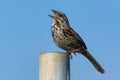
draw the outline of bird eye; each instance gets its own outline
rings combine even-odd
[[[62,17],[62,14],[59,14],[60,17]]]

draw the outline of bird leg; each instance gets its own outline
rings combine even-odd
[[[70,57],[71,60],[73,57],[71,53],[74,53],[77,57],[76,52],[79,52],[81,50],[79,49],[76,49],[72,50],[66,52],[69,53]]]
[[[80,48],[76,49],[72,50],[66,52],[68,53],[75,53],[80,51]]]

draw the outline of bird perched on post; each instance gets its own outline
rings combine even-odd
[[[55,15],[49,15],[52,19],[52,35],[53,39],[57,46],[66,51],[69,53],[80,53],[86,57],[93,65],[99,72],[104,73],[104,69],[102,67],[89,52],[87,49],[86,45],[82,38],[73,30],[69,24],[69,22],[66,16],[63,12],[54,10],[52,10],[54,14]]]

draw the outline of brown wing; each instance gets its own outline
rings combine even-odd
[[[72,35],[73,33],[76,39],[77,37],[77,39],[82,45],[82,47],[83,45],[85,49],[87,49],[86,45],[82,38],[81,38],[79,34],[76,33],[78,32],[74,32],[76,31],[71,28],[70,31],[71,29]]]

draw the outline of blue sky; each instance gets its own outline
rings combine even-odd
[[[120,62],[119,64],[120,58],[119,59],[120,53],[120,0],[81,0],[77,1],[73,0],[68,1],[62,0],[28,0],[1,0],[0,3],[0,80],[38,80],[38,56],[40,53],[54,51],[63,51],[55,45],[52,39],[51,34],[51,25],[52,21],[51,20],[48,16],[48,14],[52,14],[53,13],[49,10],[52,9],[62,11],[66,14],[69,20],[71,27],[78,32],[85,42],[88,48],[88,49],[91,53],[100,63],[104,68],[106,72],[105,74],[101,74],[96,71],[86,58],[81,55],[75,56],[74,57],[71,61],[71,80],[119,80],[120,72]]]

